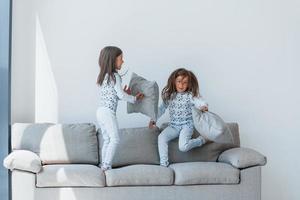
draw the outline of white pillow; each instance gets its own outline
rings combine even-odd
[[[192,110],[193,119],[195,128],[201,135],[210,140],[219,143],[233,143],[233,138],[230,130],[226,123],[223,121],[221,117],[214,113],[208,111],[204,112],[203,112],[198,109],[194,108]]]
[[[144,97],[142,101],[135,104],[127,103],[127,113],[140,113],[144,114],[148,116],[152,119],[155,120],[157,119],[158,107],[159,93],[159,89],[157,83],[154,81],[149,81],[142,77],[137,75],[138,74],[133,73],[129,84],[129,88],[131,89],[132,95],[136,95],[139,92],[143,93]]]
[[[38,155],[30,151],[24,150],[15,150],[6,157],[3,162],[4,167],[11,170],[15,169],[27,171],[35,173],[37,173],[42,169],[41,160]]]

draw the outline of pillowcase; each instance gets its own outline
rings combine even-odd
[[[42,169],[41,160],[38,155],[30,151],[24,150],[15,150],[6,157],[3,162],[4,167],[11,170],[15,169],[27,171],[35,173],[37,173]]]
[[[208,139],[217,143],[233,143],[232,133],[227,125],[223,120],[221,117],[214,113],[210,112],[203,112],[198,109],[194,108],[193,107],[192,112],[194,124],[195,129],[204,137]]]
[[[142,77],[137,75],[138,74],[133,73],[129,84],[129,88],[131,89],[132,95],[135,95],[134,96],[139,92],[143,93],[145,95],[144,96],[143,100],[135,104],[127,103],[127,113],[141,113],[148,116],[153,120],[157,120],[158,108],[159,93],[159,89],[158,84],[154,81],[149,81]]]

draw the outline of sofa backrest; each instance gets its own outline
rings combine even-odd
[[[87,123],[81,124],[62,124],[40,123],[30,124],[32,123],[17,123],[12,126],[12,150],[29,150],[38,154],[41,158],[43,164],[62,164],[67,163],[90,164],[98,164],[100,160],[103,140],[100,131],[98,131],[98,140],[95,125]],[[145,128],[128,128],[120,130],[120,142],[113,161],[113,167],[123,166],[133,164],[159,164],[159,157],[157,143],[158,136],[161,131],[157,128],[153,129]],[[178,148],[178,140],[176,139],[170,142],[169,147],[169,163],[197,161],[216,161],[220,153],[230,148],[240,146],[238,124],[234,123],[228,124],[232,134],[234,144],[225,144],[209,143],[200,148],[193,149],[188,152],[180,152]],[[195,137],[199,134],[195,131]]]
[[[120,129],[119,134],[120,138],[120,142],[118,145],[117,150],[114,157],[112,162],[112,166],[115,167],[124,166],[132,164],[159,164],[159,157],[157,143],[157,139],[160,132],[158,128],[150,129],[146,127],[139,128],[128,128]],[[103,138],[101,133],[101,129],[98,129],[98,131],[99,151],[100,161],[101,159],[101,151],[103,142]]]
[[[120,142],[117,148],[118,148],[113,159],[112,167],[116,167],[123,166],[133,164],[159,164],[159,158],[157,142],[160,131],[158,128],[152,129],[145,127],[142,128],[130,128],[120,129]],[[228,136],[233,138],[234,144],[210,143],[204,145],[200,148],[193,149],[188,152],[183,152],[179,151],[178,146],[178,139],[171,141],[169,145],[169,159],[170,163],[184,162],[203,161],[216,161],[219,155],[224,151],[231,148],[239,146],[239,140],[238,125],[235,123],[227,123],[232,133],[232,136]],[[101,151],[103,140],[100,128],[98,129],[99,151],[99,155],[101,155]],[[195,131],[194,136],[195,137],[200,134]],[[225,138],[226,142],[228,140]]]
[[[90,164],[99,164],[98,151],[98,145],[95,125],[89,123],[75,124],[62,124],[40,123],[17,123],[12,126],[12,137],[11,142],[12,146],[12,150],[29,150],[38,154],[44,164],[60,164],[67,163]]]
[[[228,126],[231,132],[233,140],[233,144],[239,147],[240,145],[239,129],[239,127],[237,123],[227,123]]]

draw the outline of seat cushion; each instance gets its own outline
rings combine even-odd
[[[97,166],[84,164],[85,165],[77,164],[66,164],[64,165],[44,165],[42,171],[37,174],[37,187],[105,187],[105,176],[103,171]]]
[[[142,101],[135,104],[127,103],[127,113],[140,113],[144,114],[148,116],[152,119],[156,120],[158,111],[159,90],[158,84],[154,81],[149,81],[142,77],[137,75],[138,74],[133,73],[129,84],[129,88],[131,89],[132,95],[136,95],[139,92],[143,93],[144,97]]]
[[[98,145],[95,125],[89,123],[67,124],[34,123],[15,123],[12,128],[12,150],[28,150],[34,152],[40,156],[43,164],[68,164],[72,163],[77,164],[99,164],[98,153]]]
[[[164,167],[157,165],[130,165],[132,166],[128,166],[105,171],[106,177],[106,182],[107,186],[137,186],[158,185],[172,185],[173,183],[173,176],[174,176],[173,172],[170,168]]]
[[[168,166],[173,169],[175,174],[175,185],[186,185],[207,184],[239,184],[239,178],[240,170],[237,169],[228,164],[223,163],[211,162],[190,162],[188,163],[178,163]]]
[[[119,130],[120,142],[118,145],[117,150],[113,159],[112,164],[113,167],[117,167],[136,164],[159,164],[159,157],[157,143],[159,132],[158,128],[150,129],[147,127],[142,128],[127,128]],[[98,131],[98,138],[100,142],[99,150],[99,154],[101,157],[101,152],[103,141],[103,139],[100,128]]]

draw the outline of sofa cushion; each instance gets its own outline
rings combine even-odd
[[[18,123],[13,125],[12,130],[12,146],[13,150],[29,150],[37,153],[40,157],[43,164],[65,164],[69,163],[88,164],[98,164],[98,146],[95,125],[87,123],[79,124],[62,124],[38,123],[34,124],[26,123]]]
[[[119,134],[120,138],[120,142],[118,145],[117,150],[114,157],[112,162],[112,166],[115,167],[123,166],[133,164],[159,164],[159,156],[158,152],[157,141],[159,133],[159,128],[150,129],[145,127],[143,128],[130,128],[120,129]],[[101,157],[101,152],[103,140],[100,128],[98,131],[98,137],[100,145],[99,150],[99,154]]]
[[[239,131],[239,127],[237,123],[226,123],[228,126],[230,130],[230,132],[232,135],[233,140],[233,144],[234,144],[239,147],[240,145]]]
[[[175,174],[175,185],[185,185],[206,184],[239,184],[239,178],[240,170],[235,168],[230,165],[224,163],[210,162],[190,162],[188,163],[176,163],[169,166],[174,170]]]
[[[130,165],[132,166],[128,166],[105,171],[106,179],[107,186],[129,186],[162,185],[172,185],[173,183],[173,172],[170,168],[164,167],[157,165]]]
[[[105,178],[104,173],[99,167],[92,165],[82,164],[84,165],[78,164],[66,164],[62,165],[44,165],[42,171],[37,174],[37,187],[105,187]]]
[[[41,161],[38,155],[30,151],[26,150],[16,150],[12,152],[4,159],[3,164],[6,168],[12,170],[16,169],[20,170],[27,171],[35,173],[39,172],[42,168]]]
[[[146,115],[155,120],[156,120],[158,111],[159,90],[157,83],[154,81],[149,81],[142,77],[137,75],[138,74],[133,73],[129,84],[129,88],[130,88],[133,95],[135,95],[139,92],[143,93],[144,97],[142,101],[135,104],[127,103],[127,112],[130,113],[141,113]]]

